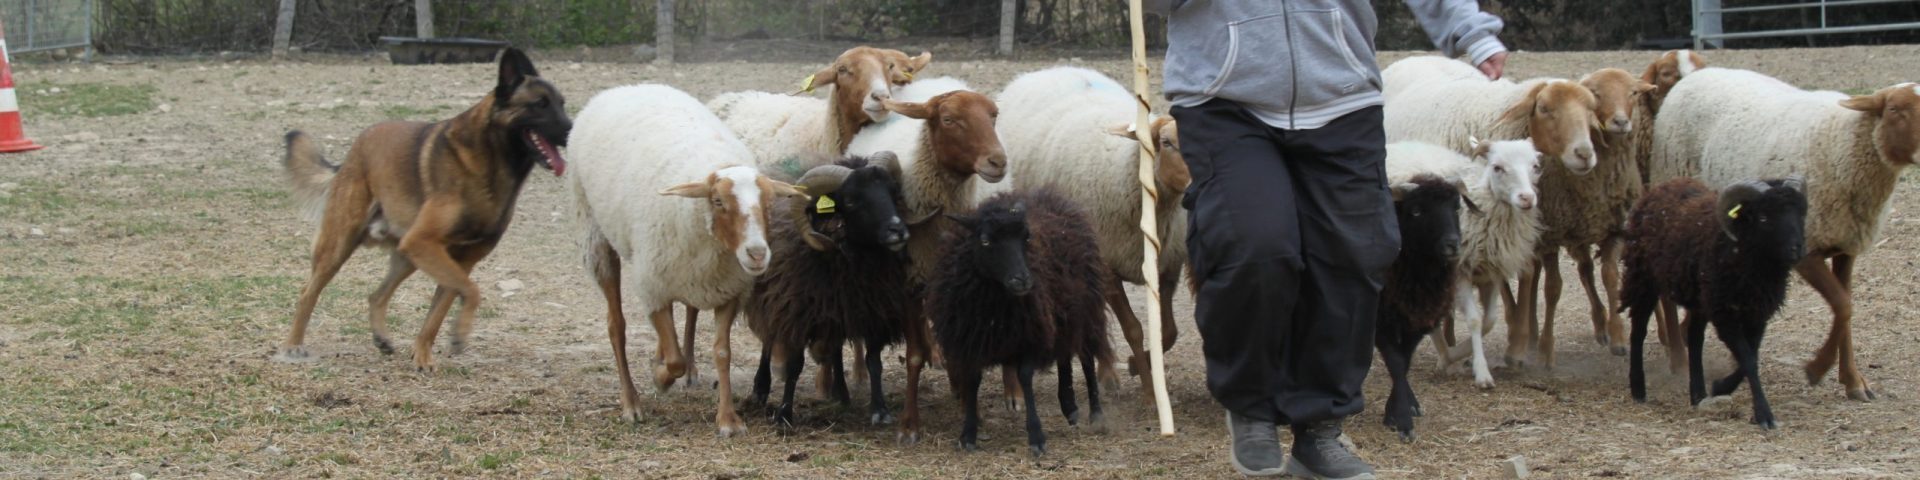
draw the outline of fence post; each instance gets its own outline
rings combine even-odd
[[[276,58],[282,58],[287,55],[290,47],[291,31],[293,27],[297,0],[280,0],[280,4],[274,33],[272,49],[272,56]]]
[[[656,54],[655,63],[670,64],[675,61],[674,10],[675,0],[658,0],[656,11]]]
[[[431,4],[431,0],[415,0],[416,12],[416,36],[423,39],[435,37],[434,26],[434,19]]]
[[[1711,36],[1723,34],[1722,15],[1719,11],[1722,7],[1721,0],[1696,0],[1693,2],[1694,8],[1694,19],[1695,49],[1701,49],[1709,45],[1715,48],[1724,48],[1724,40],[1718,39],[1702,39],[1703,36]]]
[[[1016,0],[1001,0],[1000,32],[998,42],[998,55],[1007,56],[1013,54],[1014,32],[1018,14],[1016,4]]]

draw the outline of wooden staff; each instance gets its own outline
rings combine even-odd
[[[1144,246],[1142,272],[1150,300],[1147,304],[1147,341],[1155,404],[1162,436],[1173,436],[1175,431],[1167,386],[1161,334],[1161,319],[1158,258],[1161,247],[1156,220],[1156,208],[1159,198],[1154,172],[1157,145],[1152,138],[1148,116],[1150,109],[1147,97],[1149,86],[1143,15],[1141,0],[1130,0],[1129,19],[1130,23],[1134,77],[1134,92],[1138,105],[1133,131],[1141,150],[1138,172],[1138,180],[1142,188],[1140,226],[1144,234]]]

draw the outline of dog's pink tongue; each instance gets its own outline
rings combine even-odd
[[[549,166],[556,176],[562,175],[566,166],[565,160],[561,153],[549,142],[539,134],[530,132],[529,135],[535,144],[541,151]]]

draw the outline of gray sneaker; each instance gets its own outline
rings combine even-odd
[[[1244,475],[1256,477],[1275,477],[1285,473],[1285,458],[1277,438],[1277,425],[1271,422],[1237,417],[1230,411],[1226,415],[1228,431],[1232,440],[1231,462],[1236,471]]]
[[[1330,480],[1371,480],[1375,478],[1373,468],[1353,453],[1339,440],[1341,435],[1341,421],[1337,419],[1293,426],[1294,442],[1285,470],[1288,475],[1303,478]]]

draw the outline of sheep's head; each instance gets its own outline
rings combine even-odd
[[[976,92],[961,90],[938,95],[923,103],[899,102],[888,100],[883,103],[889,110],[911,118],[925,120],[925,131],[923,135],[923,148],[929,148],[940,166],[955,172],[970,175],[976,174],[989,183],[997,183],[1006,176],[1008,159],[996,131],[998,108],[992,100]]]
[[[1522,210],[1528,210],[1536,207],[1537,195],[1535,187],[1540,177],[1540,154],[1533,149],[1533,144],[1525,140],[1516,140],[1492,142],[1482,142],[1476,139],[1470,139],[1474,160],[1485,168],[1482,181],[1495,198]]]
[[[861,46],[850,49],[843,53],[832,63],[813,75],[803,90],[810,90],[816,85],[831,85],[830,101],[843,112],[862,111],[871,122],[885,121],[889,113],[882,103],[891,98],[895,75],[889,67],[894,61],[895,53],[904,58],[900,52]]]
[[[680,184],[661,191],[661,195],[676,196],[703,201],[708,205],[709,233],[725,248],[733,252],[742,269],[750,275],[759,275],[765,271],[769,263],[770,252],[765,236],[767,230],[767,206],[776,204],[783,197],[797,201],[805,201],[805,195],[790,185],[767,178],[751,167],[729,167],[710,173],[705,180]]]
[[[903,86],[913,81],[917,75],[929,65],[932,59],[931,53],[923,51],[917,56],[908,57],[903,51],[889,49],[880,50],[886,55],[889,79],[894,86]]]
[[[1640,97],[1655,89],[1655,85],[1643,81],[1624,70],[1613,68],[1605,68],[1589,74],[1579,82],[1596,97],[1596,120],[1604,133],[1615,134],[1628,134],[1631,130],[1633,108]]]
[[[899,251],[909,238],[907,224],[899,215],[902,196],[898,180],[901,171],[894,153],[881,151],[864,158],[851,158],[837,164],[815,167],[800,178],[796,184],[814,199],[805,205],[806,218],[800,219],[805,240],[812,249],[826,252],[834,247],[834,239],[813,229],[811,218],[832,215],[844,221],[845,240],[857,246]]]
[[[1192,180],[1190,172],[1179,149],[1177,122],[1171,116],[1155,116],[1149,121],[1153,127],[1150,136],[1155,145],[1155,171],[1157,186],[1161,190],[1162,199],[1175,199],[1182,195]],[[1106,132],[1127,139],[1137,141],[1132,123],[1109,126]]]
[[[1651,96],[1645,99],[1650,111],[1657,113],[1665,97],[1677,82],[1689,74],[1707,66],[1706,59],[1698,53],[1691,50],[1672,50],[1664,53],[1646,68],[1640,79],[1655,86]]]
[[[1464,196],[1458,186],[1453,182],[1435,175],[1423,174],[1414,177],[1405,183],[1395,184],[1391,188],[1402,239],[1402,253],[1431,258],[1453,259],[1457,255],[1461,241],[1459,213]]]
[[[1595,166],[1596,157],[1591,132],[1594,128],[1597,101],[1593,92],[1574,82],[1562,80],[1552,80],[1535,84],[1525,97],[1500,116],[1498,123],[1526,122],[1528,134],[1532,139],[1536,151],[1548,156],[1558,158],[1571,173],[1583,176]]]
[[[1033,284],[1027,258],[1029,234],[1026,209],[1022,202],[988,201],[971,216],[948,215],[958,226],[953,241],[960,242],[952,251],[965,256],[960,259],[974,273],[1003,286],[1008,292],[1021,297],[1030,292]]]
[[[1729,185],[1719,194],[1715,215],[1723,231],[1729,239],[1750,250],[1750,254],[1760,255],[1769,260],[1785,264],[1797,263],[1804,255],[1804,232],[1806,212],[1808,208],[1803,180],[1797,177],[1786,179],[1756,180]]]
[[[1844,107],[1865,113],[1877,119],[1875,131],[1875,144],[1883,160],[1897,166],[1903,167],[1920,161],[1920,84],[1906,83],[1883,89],[1872,94],[1852,97],[1840,103]]]

